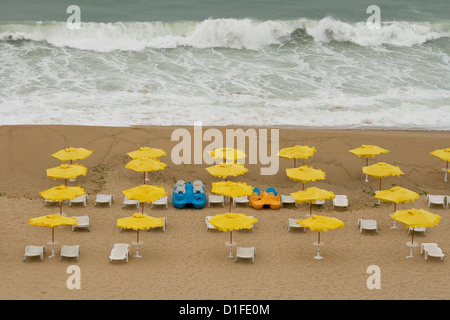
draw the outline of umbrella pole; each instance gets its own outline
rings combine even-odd
[[[231,213],[231,203],[232,201],[231,196],[229,200],[228,198],[229,204],[229,213]]]
[[[140,229],[137,229],[137,241],[135,245],[136,245],[136,252],[135,257],[139,257],[137,258],[143,257],[139,255],[139,244],[140,246],[139,239],[139,233]]]
[[[381,188],[382,178],[380,178],[379,187],[379,191],[381,191]],[[378,198],[377,204],[381,204],[381,200],[379,199]]]
[[[368,178],[368,174],[366,174],[366,177],[365,182],[369,182]],[[366,157],[366,166],[368,166],[368,157]]]
[[[397,228],[396,225],[396,221],[397,220],[393,219],[393,227],[392,225],[391,229],[396,228]],[[394,201],[394,214],[396,211],[396,204]]]
[[[141,208],[142,206],[142,214],[144,214],[144,203],[145,203],[143,200],[142,204]]]
[[[52,239],[51,244],[52,248],[52,252],[51,256],[48,257],[50,258],[55,257],[54,250],[54,243],[55,245],[54,238],[54,227],[52,227]]]
[[[60,215],[62,215],[62,201],[60,201]]]
[[[318,233],[318,242],[313,244],[313,245],[317,247],[317,255],[313,257],[318,260],[322,259],[323,257],[320,256],[320,245],[321,247],[320,240],[320,230]]]
[[[447,178],[449,166],[449,161],[446,161],[446,168],[445,172],[444,181],[447,181]]]

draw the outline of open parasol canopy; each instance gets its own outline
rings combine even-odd
[[[154,201],[167,195],[167,191],[163,187],[159,186],[148,185],[144,184],[139,186],[128,189],[122,192],[128,199],[133,200],[137,200],[142,203],[142,215],[144,212],[144,202],[150,203]]]
[[[64,161],[74,161],[80,159],[85,159],[92,154],[93,150],[88,150],[84,148],[80,148],[70,147],[68,148],[62,149],[51,155],[59,160]]]
[[[309,157],[313,156],[316,151],[316,147],[310,147],[306,145],[300,146],[301,145],[296,145],[296,146],[284,148],[280,150],[277,154],[280,157],[286,159],[294,159],[294,167],[296,167],[296,159],[305,159]]]
[[[382,178],[390,176],[399,176],[405,173],[397,166],[394,166],[390,164],[383,162],[379,162],[370,166],[363,167],[363,173],[367,174],[376,178],[380,178],[379,186],[379,190],[381,190],[381,186]]]
[[[226,196],[230,197],[234,197],[249,196],[253,194],[253,187],[242,182],[221,181],[219,182],[212,182],[212,192],[217,194]],[[229,208],[229,212],[231,212],[231,202],[230,200]]]
[[[133,159],[141,159],[148,158],[155,159],[160,157],[166,155],[166,152],[162,149],[147,147],[141,147],[137,150],[126,153]]]
[[[62,214],[62,202],[65,200],[70,200],[82,195],[87,194],[82,187],[76,186],[70,187],[63,185],[53,187],[44,191],[38,193],[45,199],[53,201],[58,201],[60,204],[60,214]]]
[[[48,258],[55,257],[54,250],[55,239],[54,236],[54,227],[73,225],[77,225],[78,219],[70,217],[66,217],[58,214],[49,214],[51,215],[42,216],[34,218],[29,219],[29,225],[48,227],[52,228],[52,238],[51,242],[52,246],[52,255]]]
[[[143,172],[144,174],[144,183],[145,185],[146,178],[145,174],[149,172],[155,171],[162,170],[168,165],[157,160],[149,158],[137,158],[139,159],[134,159],[129,162],[125,165],[125,168],[133,170],[137,172]]]
[[[445,171],[444,181],[447,181],[447,176],[449,171],[450,153],[450,148],[446,148],[444,149],[440,149],[430,152],[430,154],[435,156],[445,161],[446,163],[446,168],[443,168],[444,173]]]
[[[312,208],[311,203],[320,200],[333,199],[335,198],[335,194],[331,191],[329,191],[315,187],[311,187],[304,190],[295,192],[290,194],[294,199],[297,203],[303,203],[308,202],[310,205],[310,215],[312,215]]]
[[[381,190],[376,192],[375,197],[376,198],[382,201],[390,202],[394,203],[394,212],[397,210],[396,205],[399,203],[405,203],[419,199],[419,194],[415,192],[408,189],[396,186],[392,188],[387,190]],[[394,224],[392,228],[396,228],[395,219]]]
[[[137,246],[141,244],[139,240],[139,230],[147,230],[152,228],[159,227],[164,225],[164,218],[156,218],[144,214],[136,213],[131,216],[117,219],[117,227],[128,229],[137,230],[137,239],[136,244]],[[138,249],[140,247],[137,247],[136,257],[140,257]]]
[[[247,156],[242,149],[227,148],[229,147],[225,148],[214,149],[208,152],[212,158],[217,159],[222,159],[224,163],[225,162],[229,161],[234,162],[239,159],[243,159],[247,157]]]
[[[316,244],[317,248],[317,255],[313,258],[319,259],[323,259],[320,255],[320,232],[325,231],[337,229],[345,226],[344,222],[336,218],[332,217],[313,215],[312,217],[305,219],[297,221],[297,223],[303,227],[309,228],[310,230],[314,230],[318,231],[318,240]]]
[[[232,231],[234,230],[247,229],[251,229],[252,225],[257,222],[257,219],[248,216],[244,214],[235,213],[231,213],[219,214],[216,215],[207,221],[214,226],[218,230],[223,232],[230,231],[230,242],[229,240],[230,248],[230,257],[232,257],[232,249],[231,245],[233,244],[232,237]]]
[[[320,169],[315,169],[312,167],[306,165],[301,167],[295,168],[290,168],[286,169],[286,173],[289,178],[295,181],[301,181],[303,184],[303,191],[304,189],[305,183],[311,181],[321,180],[325,179],[325,172],[324,172]]]
[[[248,170],[249,169],[245,168],[243,164],[235,163],[231,163],[225,162],[213,166],[207,167],[206,170],[212,175],[216,177],[221,177],[225,179],[226,179],[230,176],[236,176],[245,174]]]
[[[86,175],[87,171],[86,167],[80,164],[74,163],[76,164],[61,164],[60,166],[47,169],[46,171],[47,175],[48,176],[56,180],[57,179],[64,179],[65,181],[65,185],[67,185],[67,179],[74,179],[79,176],[82,175]]]

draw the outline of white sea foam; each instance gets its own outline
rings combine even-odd
[[[286,21],[285,20],[261,21],[249,19],[209,19],[199,22],[189,21],[167,22],[133,22],[99,23],[83,22],[78,30],[70,30],[64,22],[8,23],[0,25],[0,40],[21,40],[44,41],[56,47],[69,47],[84,50],[92,50],[100,52],[107,52],[116,50],[131,51],[139,51],[148,48],[174,48],[180,46],[188,46],[196,48],[214,48],[218,47],[227,48],[259,50],[270,45],[284,43],[290,40],[294,31],[303,30],[316,41],[321,42],[337,41],[354,43],[361,46],[368,46],[391,45],[408,47],[425,43],[432,40],[450,37],[450,21],[432,24],[424,22],[383,22],[381,29],[369,29],[365,22],[351,24],[327,17],[320,20],[299,19]]]

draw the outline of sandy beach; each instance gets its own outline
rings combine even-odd
[[[400,222],[397,229],[391,229],[393,205],[387,202],[377,206],[373,193],[378,190],[379,180],[371,178],[365,183],[362,168],[366,162],[347,151],[365,144],[373,144],[388,149],[389,153],[370,159],[369,164],[382,161],[401,167],[404,176],[383,178],[382,189],[388,189],[395,185],[410,189],[421,195],[417,201],[398,205],[396,209],[423,208],[441,216],[440,225],[427,229],[425,235],[416,233],[415,242],[437,242],[447,256],[450,251],[450,209],[437,206],[427,207],[426,194],[441,194],[450,196],[450,182],[444,182],[444,161],[429,154],[433,150],[449,147],[450,134],[444,131],[279,129],[279,148],[297,145],[314,146],[317,150],[314,156],[297,162],[322,169],[326,174],[326,180],[306,183],[307,187],[314,186],[348,196],[350,205],[347,209],[333,209],[329,200],[324,208],[315,206],[312,213],[339,218],[346,227],[321,233],[321,239],[325,244],[321,249],[322,260],[314,260],[317,231],[287,231],[288,218],[302,219],[310,211],[305,204],[285,206],[278,210],[256,210],[245,205],[231,210],[258,218],[254,231],[237,231],[232,234],[238,246],[256,246],[256,262],[230,259],[225,243],[230,238],[228,233],[205,229],[205,216],[228,212],[228,207],[214,206],[199,209],[175,209],[171,202],[175,182],[180,179],[187,181],[203,180],[207,194],[211,194],[211,183],[220,180],[206,172],[207,164],[173,164],[170,151],[179,143],[170,139],[175,127],[93,127],[71,126],[0,126],[0,284],[0,299],[99,299],[230,300],[377,299],[446,299],[450,298],[450,269],[447,258],[425,260],[418,247],[413,250],[414,258],[406,259],[410,249],[405,245],[412,237]],[[134,245],[128,263],[119,261],[110,262],[108,257],[114,243],[130,243],[136,240],[136,232],[129,230],[119,232],[115,221],[139,211],[132,207],[122,208],[123,190],[142,184],[142,174],[123,168],[131,158],[125,154],[142,146],[161,148],[168,153],[160,159],[167,164],[166,170],[149,173],[149,183],[167,188],[170,200],[168,209],[146,206],[145,212],[156,217],[167,217],[167,231],[157,229],[141,233],[141,258],[136,258]],[[87,207],[64,204],[63,211],[68,216],[89,215],[92,231],[80,230],[72,232],[70,227],[55,228],[57,258],[49,259],[51,232],[49,228],[28,225],[30,218],[59,212],[58,206],[45,206],[39,192],[64,183],[46,176],[46,169],[61,164],[51,154],[65,147],[82,147],[93,150],[92,156],[78,162],[88,167],[88,174],[68,184],[82,186],[89,195]],[[242,176],[230,178],[231,181],[241,181],[263,190],[273,186],[281,195],[301,190],[301,183],[289,180],[284,169],[293,167],[292,161],[279,158],[279,171],[273,175],[260,175],[260,164],[245,164],[250,171]],[[81,248],[80,260],[58,259],[61,244],[79,244]],[[38,259],[23,260],[24,248],[29,244],[46,246],[46,255],[43,262]],[[81,272],[81,289],[69,290],[66,285],[69,265],[78,265]],[[367,286],[367,268],[373,265],[380,267],[381,288],[370,290]],[[360,232],[357,219],[377,219],[379,232]],[[94,206],[95,194],[100,193],[115,194],[113,206]]]

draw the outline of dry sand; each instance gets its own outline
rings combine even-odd
[[[405,259],[409,252],[406,243],[411,237],[404,226],[391,230],[393,205],[386,203],[376,206],[372,193],[378,189],[378,180],[372,178],[366,183],[361,169],[365,162],[347,151],[363,144],[374,144],[389,150],[387,154],[377,156],[371,163],[382,161],[400,166],[405,175],[383,179],[383,190],[398,185],[418,192],[421,198],[413,202],[398,205],[398,209],[415,208],[427,209],[426,194],[450,194],[450,182],[443,182],[443,161],[429,154],[433,150],[449,147],[449,132],[353,130],[314,130],[280,129],[280,148],[298,144],[314,146],[318,150],[313,157],[296,162],[323,169],[327,180],[307,183],[307,187],[315,186],[330,190],[337,194],[348,194],[350,208],[333,210],[330,202],[323,208],[313,208],[314,213],[336,217],[345,222],[346,227],[322,233],[321,239],[325,244],[321,251],[324,260],[314,260],[315,250],[312,244],[317,238],[317,231],[287,231],[287,218],[303,218],[308,212],[307,205],[290,206],[277,210],[257,210],[243,206],[232,210],[257,217],[255,231],[234,231],[234,239],[239,246],[256,246],[256,260],[254,264],[245,260],[236,262],[228,257],[228,248],[224,245],[230,234],[217,231],[205,231],[204,216],[227,212],[228,208],[176,209],[170,204],[169,209],[146,207],[146,212],[154,216],[168,217],[167,231],[155,230],[140,233],[144,244],[141,249],[142,258],[134,258],[134,246],[129,262],[109,262],[108,256],[114,243],[130,243],[136,239],[136,231],[118,231],[116,218],[132,215],[137,209],[122,208],[123,190],[142,184],[142,175],[123,167],[131,159],[125,154],[142,146],[163,148],[168,154],[160,159],[169,165],[164,171],[150,173],[150,183],[165,187],[171,196],[176,179],[191,181],[201,178],[210,194],[211,182],[219,181],[206,172],[206,164],[176,165],[172,163],[170,153],[176,143],[170,140],[174,127],[138,127],[132,128],[57,126],[0,126],[0,265],[0,299],[225,299],[289,300],[306,299],[449,299],[450,272],[448,260],[431,259],[427,262],[416,247],[413,259]],[[50,154],[69,146],[93,149],[93,153],[88,159],[78,161],[88,167],[88,174],[69,184],[82,186],[91,196],[87,207],[63,205],[66,215],[89,215],[91,222],[91,232],[80,230],[73,233],[68,226],[55,229],[57,255],[61,244],[81,244],[81,257],[79,262],[69,259],[49,258],[51,233],[50,229],[28,225],[29,218],[58,212],[58,206],[45,206],[38,192],[63,183],[46,177],[46,169],[60,164]],[[247,165],[249,172],[243,176],[229,180],[245,182],[262,190],[273,185],[281,195],[301,190],[301,183],[290,180],[285,173],[286,168],[292,167],[293,161],[280,159],[279,173],[261,177],[258,164]],[[436,241],[447,255],[450,251],[450,209],[432,206],[431,211],[442,216],[440,224],[414,239],[419,243]],[[66,285],[68,265],[78,264],[81,272],[81,289],[69,290]],[[42,262],[38,259],[21,260],[27,244],[46,245],[46,256]],[[372,265],[380,266],[381,289],[369,290],[366,284],[368,277],[367,268]],[[357,226],[359,217],[378,220],[379,233],[368,232],[360,233]],[[94,207],[95,194],[99,191],[116,195],[113,207],[102,206]]]

